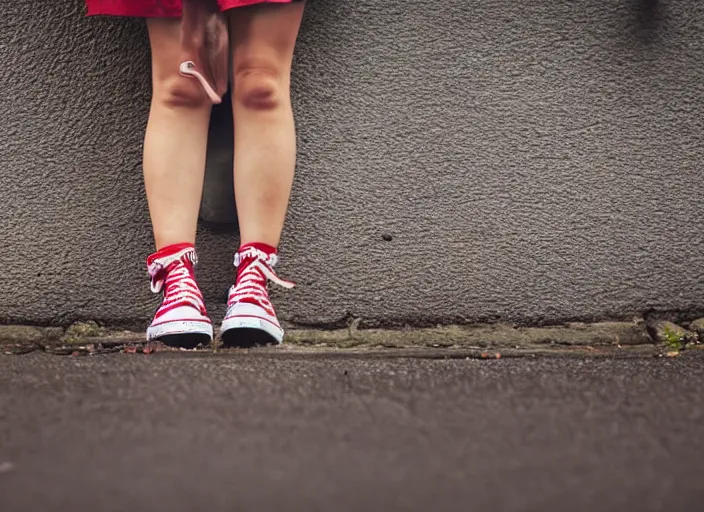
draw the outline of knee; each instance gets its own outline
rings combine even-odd
[[[179,74],[170,74],[169,76],[154,80],[153,89],[154,101],[168,108],[183,109],[204,109],[211,108],[211,103],[197,80],[193,78],[183,76]]]
[[[261,65],[262,66],[244,65],[236,68],[234,79],[234,101],[239,105],[247,109],[267,111],[275,109],[289,100],[289,75],[273,66]]]

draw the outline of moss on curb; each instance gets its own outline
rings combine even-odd
[[[667,350],[674,351],[679,351],[689,344],[698,342],[699,338],[697,333],[686,329],[670,321],[657,321],[648,325],[648,330],[652,339],[657,343],[663,345]]]
[[[87,339],[100,337],[106,334],[103,328],[101,328],[95,321],[89,321],[85,322],[77,322],[68,327],[61,339],[62,342],[66,344],[79,344],[84,343]]]

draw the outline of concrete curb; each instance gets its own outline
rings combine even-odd
[[[662,346],[665,350],[674,351],[699,344],[700,333],[704,333],[704,319],[689,323],[689,330],[669,322],[648,323],[638,318],[632,322],[572,323],[559,326],[535,327],[517,327],[503,324],[462,326],[441,326],[434,328],[393,330],[385,329],[358,330],[354,321],[349,328],[335,330],[289,329],[284,346],[303,349],[368,350],[379,349],[430,350],[447,349],[475,351],[479,354],[495,349],[506,355],[512,350],[536,352],[561,350],[633,347],[649,347]],[[94,322],[79,322],[67,328],[24,326],[0,326],[0,344],[22,352],[37,349],[71,353],[74,348],[84,346],[113,348],[144,345],[145,333],[104,328]],[[673,338],[682,342],[674,346],[671,342]]]
[[[609,322],[593,324],[571,324],[549,327],[516,327],[502,324],[466,326],[450,326],[420,329],[394,330],[375,329],[357,330],[353,326],[348,329],[331,331],[305,330],[293,330],[288,333],[286,342],[299,346],[326,346],[340,348],[371,347],[394,348],[415,348],[419,347],[434,348],[517,348],[559,346],[600,346],[643,345],[654,344],[653,338],[649,334],[644,323]]]

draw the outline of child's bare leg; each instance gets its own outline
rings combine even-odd
[[[144,178],[155,241],[157,249],[180,243],[194,243],[203,184],[208,130],[211,108],[211,104],[197,81],[180,75],[179,70],[181,55],[179,38],[180,24],[179,20],[163,19],[151,19],[147,21],[152,54],[152,70],[153,96],[144,145]]]
[[[228,308],[221,330],[223,342],[226,346],[246,346],[281,342],[284,334],[268,296],[267,284],[270,280],[288,288],[293,284],[281,280],[272,272],[277,259],[276,251],[281,235],[292,185],[296,155],[295,129],[290,96],[290,76],[294,47],[303,13],[303,2],[281,5],[262,5],[232,10],[229,15],[232,39],[234,82],[233,109],[235,128],[235,149],[234,172],[235,192],[242,245],[235,262],[238,267],[237,279],[228,296]]]
[[[234,80],[233,111],[235,123],[235,149],[234,172],[235,192],[242,243],[261,242],[274,247],[278,245],[286,214],[293,178],[296,156],[295,129],[290,96],[290,76],[294,48],[304,8],[303,2],[284,5],[265,5],[231,10],[229,14],[233,49],[233,68]]]
[[[152,55],[152,71],[153,95],[144,146],[144,179],[157,252],[147,258],[154,292],[163,293],[162,303],[147,331],[147,340],[160,340],[170,345],[190,348],[211,342],[213,329],[200,291],[194,277],[196,227],[203,185],[208,129],[211,105],[197,81],[180,75],[179,68],[181,58],[180,21],[168,19],[149,19],[148,26]]]

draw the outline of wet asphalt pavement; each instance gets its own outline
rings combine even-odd
[[[173,354],[64,357],[36,354],[0,357],[0,511],[313,511],[669,511],[704,511],[704,354],[687,354],[673,359],[561,359],[443,360],[332,355],[281,354]]]

